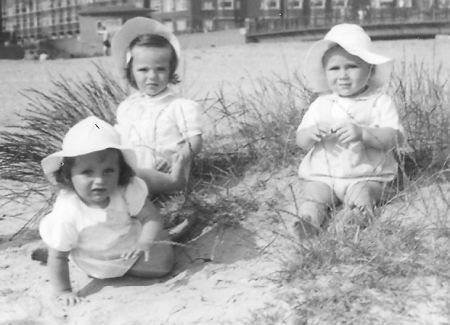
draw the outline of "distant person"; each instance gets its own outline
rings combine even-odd
[[[45,61],[49,59],[49,55],[44,51],[40,53],[39,56],[39,61]]]
[[[109,33],[106,27],[100,22],[98,24],[98,35],[99,33],[102,37],[102,41],[103,55],[105,56],[109,56],[110,54],[110,50],[111,46],[110,37]]]
[[[100,279],[120,277],[126,274],[145,278],[163,276],[171,270],[173,265],[173,251],[171,246],[165,243],[154,243],[166,240],[168,234],[163,230],[163,220],[158,211],[147,197],[148,191],[144,181],[134,176],[136,167],[135,151],[120,144],[120,136],[113,126],[95,117],[91,116],[79,122],[68,131],[64,139],[61,150],[41,160],[44,173],[60,187],[52,212],[44,217],[40,225],[40,235],[49,248],[48,266],[54,297],[60,305],[69,306],[78,304],[81,299],[72,291],[69,274],[68,257],[89,276]],[[181,157],[174,157],[171,177],[178,178],[181,174]]]
[[[305,59],[305,73],[308,89],[321,94],[310,106],[297,130],[297,144],[308,153],[301,163],[299,169],[299,177],[307,181],[298,206],[300,217],[294,228],[301,239],[317,235],[321,226],[330,210],[343,203],[344,221],[354,220],[358,225],[363,225],[377,203],[381,201],[386,185],[396,177],[398,168],[394,155],[395,146],[403,140],[403,130],[396,107],[391,97],[383,93],[380,89],[389,79],[393,63],[392,59],[375,53],[371,49],[371,39],[360,26],[351,24],[341,24],[333,27],[322,40],[315,43],[309,51]]]
[[[180,58],[180,45],[176,37],[162,24],[152,19],[139,17],[127,21],[115,35],[112,41],[112,52],[119,74],[137,91],[120,104],[117,110],[117,123],[116,127],[122,137],[122,141],[133,147],[137,154],[137,175],[146,181],[150,194],[170,193],[184,190],[188,180],[193,159],[202,150],[202,129],[199,104],[194,101],[183,98],[172,90],[170,86],[179,82],[176,71]],[[171,184],[160,182],[155,182],[155,171],[162,175],[170,171],[173,154],[181,154],[185,177],[183,181]]]

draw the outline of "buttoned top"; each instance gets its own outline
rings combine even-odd
[[[146,168],[155,169],[157,165],[160,161],[164,161],[170,164],[172,155],[183,147],[187,139],[194,136],[202,134],[201,122],[199,104],[194,101],[182,98],[169,89],[167,89],[160,94],[151,97],[142,92],[138,92],[130,96],[123,102],[119,106],[117,110],[117,123],[115,126],[121,135],[123,144],[132,146],[136,150],[137,158],[138,168]]]
[[[316,143],[314,147],[310,150],[301,163],[299,169],[299,176],[304,179],[315,180],[325,177],[352,179],[388,181],[394,179],[397,173],[397,164],[392,150],[382,150],[367,146],[360,140],[343,145],[331,131],[322,141]],[[341,97],[334,93],[319,96],[311,105],[304,117],[297,131],[311,126],[320,122],[331,126],[345,122],[351,122],[357,125],[377,128],[390,127],[403,133],[398,113],[392,98],[376,89],[370,89],[355,98]]]

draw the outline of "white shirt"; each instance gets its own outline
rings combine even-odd
[[[104,278],[119,277],[125,274],[137,259],[131,259],[124,261],[120,258],[121,254],[130,249],[136,244],[141,232],[142,226],[134,216],[138,214],[143,207],[147,198],[148,192],[145,182],[135,176],[126,188],[120,187],[111,195],[109,205],[104,209],[98,209],[90,208],[81,201],[74,191],[61,190],[55,201],[52,212],[45,216],[40,224],[40,234],[43,240],[47,245],[56,250],[70,253],[71,259],[82,269],[91,276],[98,278]]]
[[[151,97],[141,92],[136,93],[130,96],[123,102],[119,106],[117,110],[117,124],[115,127],[121,135],[123,144],[133,147],[136,151],[138,168],[148,168],[155,169],[158,162],[163,160],[171,164],[171,156],[182,148],[188,138],[202,134],[199,104],[191,100],[181,98],[167,88],[166,90],[155,96]]]
[[[397,173],[397,164],[394,158],[393,152],[367,147],[360,141],[352,142],[343,146],[334,135],[330,133],[321,141],[316,143],[303,160],[299,168],[300,177],[310,180],[316,180],[321,177],[330,177],[348,179],[365,179],[387,181],[394,179]],[[390,97],[374,89],[368,89],[366,92],[355,98],[344,98],[334,94],[322,95],[313,102],[303,118],[298,130],[304,129],[320,122],[331,126],[340,123],[348,121],[362,126],[383,128],[390,127],[403,133],[397,110],[394,103]]]

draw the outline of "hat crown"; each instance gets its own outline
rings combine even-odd
[[[341,24],[333,27],[326,35],[324,39],[338,44],[341,46],[347,51],[352,54],[356,53],[362,50],[370,50],[371,44],[371,38],[367,34],[360,26],[352,24]]]
[[[93,116],[91,116],[81,121],[72,127],[67,133],[63,140],[62,148],[64,152],[70,152],[73,156],[85,154],[89,152],[99,151],[109,147],[110,146],[120,146],[120,136],[113,126],[98,118]]]

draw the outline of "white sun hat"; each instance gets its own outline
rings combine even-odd
[[[372,49],[372,43],[370,38],[364,30],[359,25],[351,24],[340,24],[335,26],[327,33],[323,39],[317,42],[311,47],[306,56],[304,63],[304,72],[306,80],[306,87],[314,92],[325,92],[329,90],[323,66],[323,57],[326,51],[337,44],[349,53],[360,58],[364,61],[368,63],[376,66],[370,80],[372,86],[380,87],[389,80],[393,65],[393,59],[376,53]]]
[[[112,37],[112,55],[120,76],[122,78],[126,78],[126,70],[127,64],[130,58],[129,49],[129,45],[136,37],[147,34],[159,35],[167,39],[174,49],[179,62],[180,56],[181,48],[178,40],[172,32],[165,26],[159,22],[150,18],[136,17],[125,22],[117,33]]]
[[[41,163],[45,175],[49,176],[61,168],[64,157],[73,157],[88,154],[93,152],[100,151],[110,148],[118,149],[122,152],[125,162],[134,170],[136,170],[137,160],[135,153],[131,148],[122,146],[119,133],[115,130],[113,126],[106,122],[94,116],[90,116],[82,120],[76,124],[68,131],[63,140],[62,146],[62,150],[52,154],[43,159]]]

